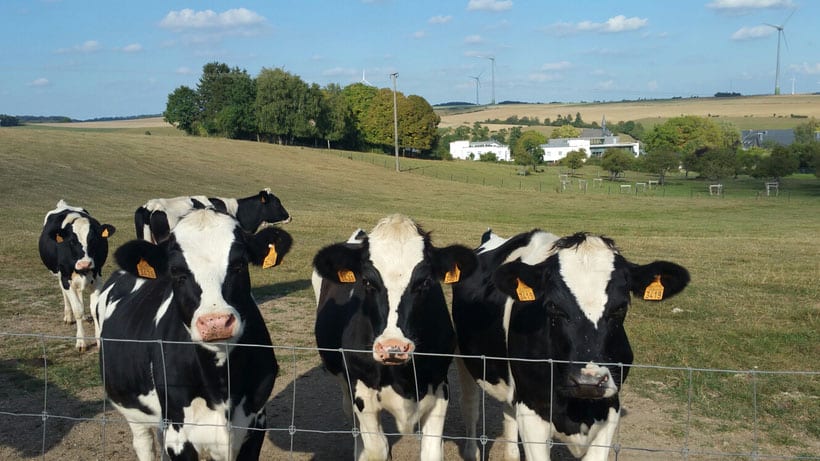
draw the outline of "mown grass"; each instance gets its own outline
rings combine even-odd
[[[516,166],[401,159],[402,173],[393,172],[393,157],[214,139],[146,135],[141,131],[70,130],[29,127],[0,130],[0,291],[0,315],[6,332],[72,336],[75,328],[62,325],[62,302],[53,277],[43,268],[36,251],[43,216],[60,198],[87,208],[96,217],[119,228],[111,239],[112,249],[133,237],[133,210],[149,198],[193,194],[241,197],[270,186],[294,216],[287,228],[296,242],[284,265],[270,271],[251,272],[258,298],[287,297],[288,305],[265,313],[277,345],[310,345],[315,305],[309,283],[312,257],[321,246],[347,238],[358,226],[369,230],[380,217],[396,211],[410,215],[432,232],[435,244],[463,243],[473,248],[487,226],[504,236],[539,227],[561,235],[583,230],[613,236],[627,258],[640,263],[663,258],[688,267],[693,281],[682,295],[657,305],[636,299],[626,323],[638,364],[663,368],[635,368],[629,382],[630,388],[654,398],[672,398],[685,421],[688,403],[700,429],[720,431],[751,427],[757,417],[762,437],[770,443],[799,447],[820,437],[820,376],[752,374],[746,371],[816,371],[820,349],[820,268],[816,241],[820,227],[820,186],[814,177],[787,178],[779,197],[759,197],[762,182],[744,179],[727,182],[724,197],[710,197],[703,182],[674,176],[666,188],[644,193],[622,193],[613,186],[646,179],[631,171],[623,182],[579,190],[577,179],[596,177],[596,169],[581,170],[571,188],[561,191],[557,167],[529,176],[518,176]],[[77,355],[71,342],[5,336],[0,363],[22,375],[39,376],[45,340],[50,382],[65,390],[99,385],[95,352]],[[730,374],[689,369],[739,370]],[[297,360],[317,360],[299,351]]]

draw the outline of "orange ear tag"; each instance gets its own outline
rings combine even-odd
[[[643,298],[645,300],[659,301],[663,299],[664,288],[660,280],[660,275],[656,275],[654,281],[648,285],[645,291]]]
[[[518,297],[519,301],[532,301],[536,300],[533,289],[527,285],[519,279],[517,279],[517,284],[516,293]]]
[[[355,275],[351,270],[338,270],[337,274],[339,282],[344,283],[355,283],[356,279]]]
[[[262,269],[266,269],[277,265],[277,258],[278,256],[274,244],[269,244],[269,249],[268,253],[264,259],[262,265]]]
[[[65,240],[58,234],[57,234],[55,239],[57,243],[61,243]]]
[[[141,258],[138,263],[136,267],[137,272],[140,277],[151,279],[156,279],[156,273],[154,269],[145,259]]]
[[[110,237],[109,236],[109,232],[107,228],[103,229],[103,230],[101,234],[101,237],[106,238]]]
[[[445,284],[450,284],[458,282],[460,279],[460,270],[457,264],[455,264],[452,270],[447,272],[443,280]]]

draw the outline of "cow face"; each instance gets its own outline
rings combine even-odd
[[[398,365],[406,363],[416,348],[414,329],[420,327],[426,311],[445,306],[440,280],[450,283],[473,272],[477,264],[474,254],[465,247],[455,245],[440,249],[432,246],[428,234],[424,232],[410,219],[400,215],[393,215],[381,220],[369,235],[359,231],[347,243],[332,245],[319,251],[314,260],[314,267],[319,275],[330,282],[350,287],[351,296],[361,300],[361,312],[369,321],[373,360],[384,365]]]
[[[267,188],[259,192],[258,199],[261,205],[261,222],[276,223],[281,223],[290,222],[291,217],[278,198]]]
[[[116,232],[115,227],[107,224],[101,224],[81,208],[68,206],[62,199],[56,209],[48,213],[44,221],[44,225],[39,244],[40,256],[44,263],[52,272],[61,274],[62,281],[64,288],[68,288],[68,281],[72,274],[89,275],[94,276],[98,275],[107,258],[108,250],[108,243],[107,238]]]
[[[235,219],[228,215],[207,209],[193,211],[179,221],[168,240],[157,245],[141,240],[129,241],[115,252],[116,261],[125,270],[139,277],[160,280],[171,285],[173,292],[172,308],[177,309],[179,316],[190,333],[192,340],[204,344],[215,341],[233,343],[241,337],[244,327],[245,309],[257,309],[252,299],[248,263],[268,266],[278,264],[290,247],[291,239],[287,232],[274,228],[265,229],[254,235],[244,233]]]
[[[533,266],[517,261],[500,266],[494,276],[496,286],[511,297],[513,305],[510,329],[513,334],[525,334],[529,331],[541,331],[542,337],[537,341],[539,357],[555,359],[553,380],[557,390],[572,397],[589,399],[614,397],[630,369],[615,364],[632,364],[633,356],[623,324],[630,304],[630,292],[641,295],[657,292],[658,283],[663,286],[661,296],[649,296],[657,300],[665,299],[678,293],[688,284],[689,276],[687,270],[673,263],[660,261],[641,266],[629,262],[621,256],[611,240],[581,233],[561,239],[555,243],[552,254],[543,262]]]

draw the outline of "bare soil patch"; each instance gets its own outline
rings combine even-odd
[[[46,126],[74,128],[146,128],[169,127],[174,127],[165,121],[162,117],[149,117],[145,118],[123,120],[99,121],[60,123],[44,123],[39,125]]]

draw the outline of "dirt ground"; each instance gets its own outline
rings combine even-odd
[[[45,386],[42,379],[19,373],[19,360],[4,356],[0,363],[0,390],[4,390],[0,398],[0,459],[87,460],[133,459],[130,430],[118,413],[105,403],[101,386],[70,391],[53,385]],[[310,351],[283,348],[276,351],[281,368],[268,408],[268,433],[264,444],[261,460],[325,460],[354,459],[355,441],[350,431],[353,425],[342,410],[341,395],[336,380],[321,368],[318,357]],[[699,419],[688,422],[686,409],[664,400],[641,397],[627,383],[622,393],[623,415],[615,442],[620,448],[617,454],[611,450],[610,459],[629,460],[706,459],[748,459],[755,446],[756,433],[735,430],[723,423]],[[277,317],[271,328],[274,344],[311,346],[312,321],[299,318],[298,310],[288,308],[313,301],[286,296],[259,304],[262,312]],[[460,393],[455,373],[450,371],[451,397],[445,428],[445,460],[460,459],[459,451],[464,433],[458,401]],[[415,435],[390,436],[392,457],[396,461],[418,459],[419,441]],[[479,419],[479,435],[484,420],[490,441],[501,434],[501,403],[489,399],[486,403],[486,415]],[[757,445],[759,454],[788,457],[801,453],[817,453],[820,460],[820,441],[815,440],[795,453],[784,452],[781,448]],[[501,459],[502,444],[487,444],[485,459]],[[93,370],[97,367],[97,351],[93,349],[79,359]],[[59,324],[54,329],[67,336],[65,350],[71,349],[73,328]],[[563,447],[553,447],[553,460],[573,459]],[[395,425],[385,416],[385,432],[396,433]],[[286,329],[277,325],[301,325],[305,327]],[[725,456],[733,453],[747,456]],[[47,419],[42,413],[45,404]],[[59,360],[56,353],[51,360]]]

